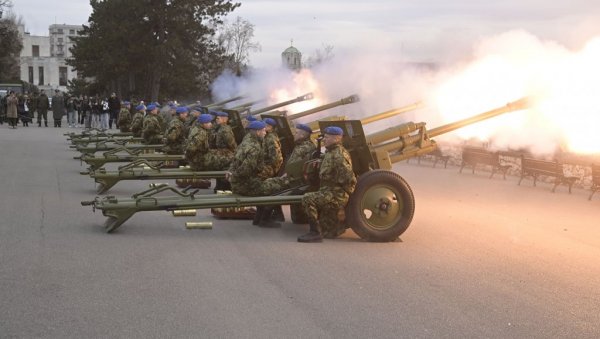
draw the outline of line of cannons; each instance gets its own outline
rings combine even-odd
[[[338,213],[341,223],[350,228],[361,238],[368,241],[385,242],[396,240],[410,225],[415,211],[415,199],[409,184],[398,174],[390,170],[393,163],[437,151],[437,143],[431,138],[505,113],[529,108],[529,98],[523,98],[506,105],[468,118],[427,130],[425,122],[407,122],[367,135],[363,130],[364,125],[420,108],[423,104],[419,103],[394,109],[357,120],[351,120],[338,116],[331,116],[312,122],[311,127],[317,131],[333,125],[343,128],[344,134],[342,142],[352,158],[353,169],[358,178],[356,188],[344,210]],[[106,219],[104,226],[107,232],[113,232],[137,212],[163,210],[177,212],[188,210],[278,205],[300,205],[304,193],[318,189],[318,170],[321,159],[315,158],[292,163],[284,162],[285,173],[295,185],[289,189],[270,196],[252,197],[233,194],[201,194],[199,189],[190,187],[179,188],[166,184],[159,184],[129,197],[97,196],[94,200],[81,202],[82,206],[92,206],[93,210],[101,210]],[[208,179],[225,178],[225,171],[194,171],[189,168],[163,168],[165,163],[183,160],[183,155],[169,155],[158,153],[144,154],[149,150],[155,150],[165,145],[140,145],[131,137],[120,133],[108,134],[103,131],[79,134],[68,134],[75,149],[82,153],[76,158],[90,166],[82,174],[89,175],[97,183],[98,193],[103,194],[120,181],[125,180]],[[355,95],[300,113],[289,115],[274,109],[313,98],[308,94],[298,98],[261,109],[253,112],[246,107],[222,110],[229,113],[231,126],[239,144],[243,136],[242,117],[249,114],[276,119],[278,126],[277,132],[281,142],[284,156],[290,154],[294,146],[293,133],[293,120],[335,107],[358,102],[359,98]],[[127,162],[113,171],[106,170],[103,165],[115,162]]]

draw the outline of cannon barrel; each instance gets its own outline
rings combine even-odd
[[[288,117],[289,120],[293,120],[312,114],[332,108],[343,105],[354,103],[360,101],[360,99],[358,95],[355,94],[331,103],[316,107],[312,109],[295,114]]]
[[[374,146],[375,150],[380,151],[391,151],[401,149],[408,145],[416,143],[423,138],[420,134],[411,136],[407,134],[426,127],[424,122],[418,123],[410,122],[404,124],[371,134],[366,137],[368,143]],[[502,114],[528,108],[530,105],[530,98],[521,98],[519,100],[509,103],[504,106],[467,118],[432,129],[428,131],[426,137],[429,138],[450,132],[468,125],[495,117]],[[403,137],[398,140],[381,144],[383,141]]]
[[[209,109],[211,108],[220,107],[228,103],[242,99],[245,96],[238,96],[234,97],[227,99],[214,103],[208,105],[205,107]]]
[[[306,94],[298,97],[287,101],[282,102],[269,106],[263,108],[248,112],[247,116],[254,115],[255,115],[273,110],[282,107],[286,106],[290,104],[312,99],[314,98],[313,93],[308,93]]]
[[[230,108],[232,110],[245,110],[252,106],[253,105],[261,102],[265,100],[263,99],[259,99],[261,100],[257,100],[246,102],[237,106]]]
[[[371,116],[364,118],[360,120],[363,125],[397,115],[410,111],[422,108],[425,106],[422,102],[417,102],[412,104],[398,108],[390,110]]]

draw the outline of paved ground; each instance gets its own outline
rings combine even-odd
[[[600,196],[589,202],[585,190],[575,190],[570,196],[563,186],[553,195],[548,184],[533,187],[529,181],[518,187],[516,178],[488,179],[486,174],[458,174],[458,168],[434,169],[425,164],[398,164],[395,169],[410,182],[418,202],[414,222],[398,242],[390,243],[366,243],[349,231],[340,239],[317,244],[298,244],[296,239],[307,227],[286,223],[282,229],[253,228],[247,221],[215,221],[213,230],[185,230],[185,219],[174,218],[165,212],[138,213],[114,234],[103,233],[104,217],[79,203],[95,196],[92,179],[78,174],[81,168],[62,133],[70,129],[28,127],[12,130],[0,125],[0,172],[2,179],[0,238],[0,337],[90,338],[95,337],[349,337],[428,338],[433,337],[508,338],[598,338],[600,332]],[[121,182],[110,193],[121,197],[147,188],[147,182]],[[212,220],[203,210],[195,220]]]

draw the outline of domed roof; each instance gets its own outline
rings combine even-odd
[[[284,54],[302,54],[299,51],[299,50],[292,46],[290,46],[281,53]]]

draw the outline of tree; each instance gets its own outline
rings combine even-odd
[[[218,44],[224,49],[225,54],[229,56],[229,61],[227,66],[237,75],[240,76],[247,68],[249,64],[249,55],[250,51],[260,51],[262,46],[257,42],[253,42],[252,40],[254,36],[254,25],[238,16],[234,22],[230,24],[225,24],[222,32],[218,35],[217,40]]]
[[[21,39],[18,30],[18,25],[16,17],[13,13],[7,16],[0,15],[0,82],[18,82],[20,78],[20,64],[19,59],[20,53],[23,47]],[[13,4],[8,0],[0,0],[0,13]]]
[[[222,17],[240,5],[229,0],[143,0],[137,1],[115,0],[91,0],[92,13],[80,36],[74,39],[73,58],[67,61],[83,76],[105,84],[108,90],[120,92],[125,88],[126,94],[149,98],[154,101],[162,97],[178,97],[197,94],[209,90],[202,79],[215,68],[222,68],[226,58],[222,49],[214,42],[215,28],[222,23]]]
[[[324,63],[334,58],[333,49],[335,48],[331,45],[322,44],[323,49],[316,49],[314,54],[307,59],[305,63],[305,67],[310,68],[315,67],[320,64]]]

